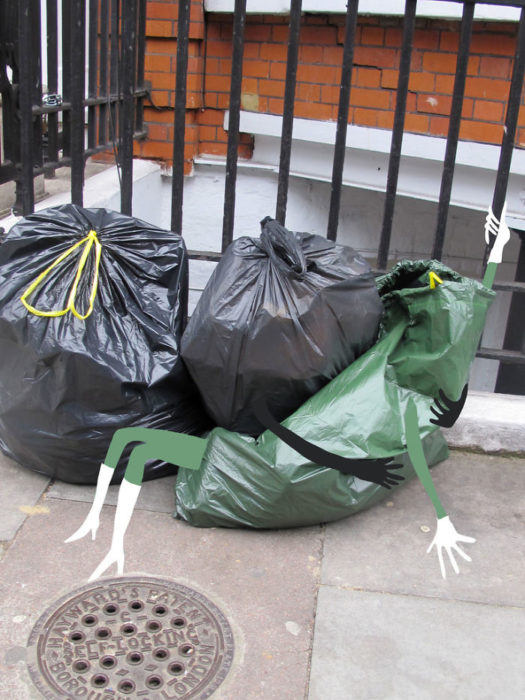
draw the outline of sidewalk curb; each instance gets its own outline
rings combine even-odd
[[[444,433],[450,447],[480,450],[486,453],[510,453],[520,455],[525,455],[525,397],[505,394],[492,394],[487,392],[471,391],[468,395],[463,411],[456,424]]]

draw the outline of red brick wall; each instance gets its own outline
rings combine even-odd
[[[224,110],[228,105],[231,64],[232,14],[203,14],[202,0],[193,0],[188,83],[187,173],[195,153],[226,155],[227,134],[222,127]],[[460,134],[461,139],[501,144],[505,108],[516,44],[517,24],[476,22],[474,27]],[[414,42],[405,127],[407,131],[446,137],[454,79],[460,22],[418,19]],[[382,17],[360,17],[357,30],[349,121],[354,124],[391,129],[393,122],[403,19]],[[337,114],[345,17],[334,15],[305,15],[301,27],[295,110],[296,117],[335,121]],[[285,79],[288,27],[288,17],[248,15],[246,25],[242,94],[243,109],[272,114],[282,114]],[[151,81],[153,100],[157,106],[172,108],[174,100],[177,0],[148,2],[146,78]],[[173,135],[173,111],[157,111],[147,105],[144,117],[150,131],[148,140],[136,146],[136,155],[170,161]],[[525,108],[521,109],[517,143],[525,148]],[[241,139],[240,156],[250,157],[251,139],[245,134]]]
[[[148,140],[135,143],[134,155],[150,159],[159,159],[168,163],[172,160],[176,65],[178,5],[177,0],[148,0],[147,5],[145,79],[150,82],[152,101],[145,101],[144,120],[148,130]],[[192,0],[190,18],[188,57],[186,137],[185,155],[186,163],[186,172],[190,172],[192,159],[198,151],[198,124],[197,115],[203,104],[204,48],[205,26],[203,4],[202,0]]]

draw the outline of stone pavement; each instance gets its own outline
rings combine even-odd
[[[434,510],[416,479],[370,510],[334,524],[300,529],[264,532],[194,528],[172,518],[174,476],[145,484],[126,536],[125,575],[140,573],[170,579],[202,592],[222,610],[233,628],[236,650],[233,668],[213,697],[219,700],[439,700],[443,699],[518,700],[525,698],[525,535],[525,459],[453,451],[449,460],[433,469],[435,484],[458,531],[477,538],[476,544],[464,546],[472,556],[471,564],[459,559],[461,573],[441,580],[436,554],[425,554],[435,527]],[[26,644],[33,625],[48,606],[83,584],[106,553],[111,538],[114,505],[104,506],[96,542],[89,538],[67,545],[62,541],[82,523],[93,496],[93,488],[67,485],[29,472],[2,456],[0,460],[0,697],[15,700],[41,699],[29,676],[26,663]],[[114,486],[108,503],[116,503]]]

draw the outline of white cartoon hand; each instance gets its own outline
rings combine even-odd
[[[471,558],[458,546],[457,542],[473,543],[477,540],[474,538],[458,534],[448,516],[437,519],[437,529],[436,534],[432,542],[427,551],[428,554],[435,545],[437,552],[442,576],[446,579],[446,572],[444,563],[442,550],[445,549],[448,555],[453,568],[456,574],[459,574],[459,569],[452,551],[456,552],[467,561],[471,562]]]
[[[510,239],[510,231],[505,221],[507,206],[506,200],[502,210],[500,222],[494,215],[491,206],[486,217],[485,228],[485,240],[488,246],[490,242],[490,234],[497,236],[489,257],[488,262],[501,263],[502,259],[503,249],[506,244]]]

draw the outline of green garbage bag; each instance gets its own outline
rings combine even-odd
[[[410,398],[417,407],[419,430],[426,459],[430,467],[448,456],[448,447],[435,421],[435,399],[442,393],[455,402],[462,394],[483,328],[487,310],[495,294],[478,282],[461,276],[437,261],[403,261],[377,282],[384,309],[379,339],[376,344],[287,418],[282,425],[314,445],[334,454],[353,459],[392,459],[402,467],[396,472],[405,478],[395,489],[415,475],[407,453],[404,416]],[[198,527],[211,526],[269,528],[311,525],[335,520],[355,513],[381,500],[389,491],[378,484],[312,463],[269,430],[254,438],[216,427],[210,434],[199,470],[179,469],[176,487],[176,515]]]

